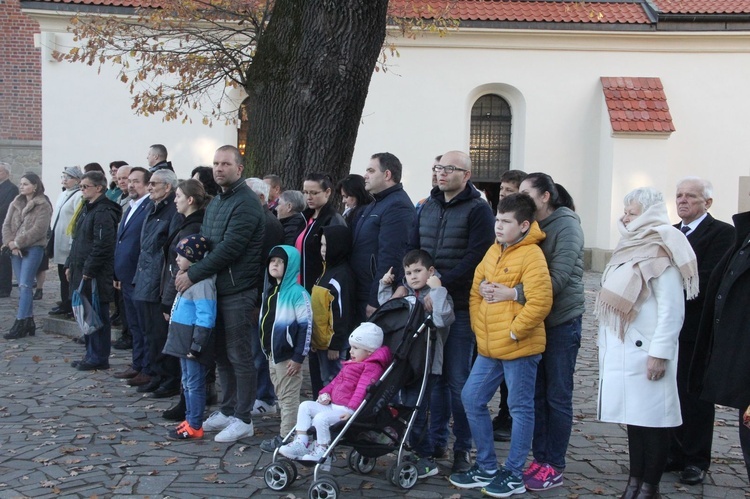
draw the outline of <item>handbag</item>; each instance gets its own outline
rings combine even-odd
[[[96,279],[91,279],[91,296],[90,300],[84,295],[83,288],[85,280],[82,279],[78,288],[72,292],[71,300],[72,310],[79,327],[84,335],[89,335],[98,332],[104,325],[99,314],[99,298],[97,288]]]

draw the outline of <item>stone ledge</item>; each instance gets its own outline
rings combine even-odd
[[[56,334],[67,337],[74,338],[81,335],[80,329],[74,320],[63,319],[55,317],[47,317],[42,319],[43,329],[45,333],[52,334]],[[113,340],[119,338],[122,329],[113,327],[111,336]]]

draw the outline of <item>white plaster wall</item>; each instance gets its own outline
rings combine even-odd
[[[587,246],[611,249],[618,240],[611,221],[621,213],[621,197],[638,183],[648,183],[664,191],[671,207],[675,182],[685,175],[704,175],[716,184],[713,215],[728,221],[737,208],[738,178],[747,174],[750,148],[743,119],[750,111],[750,101],[744,88],[750,70],[749,35],[648,35],[572,33],[509,32],[490,35],[465,31],[440,39],[426,37],[401,42],[399,58],[390,60],[389,72],[374,74],[351,170],[362,174],[370,154],[386,149],[395,154],[405,163],[404,185],[413,199],[419,199],[429,191],[431,157],[454,148],[468,150],[470,110],[478,89],[495,85],[516,90],[526,112],[523,116],[504,92],[514,111],[513,141],[522,140],[523,151],[512,151],[511,168],[547,172],[573,194],[587,238]],[[677,131],[665,140],[611,138],[602,125],[603,104],[600,76],[656,76],[662,79]],[[599,178],[599,170],[609,156],[613,175]]]
[[[97,68],[78,63],[58,62],[43,57],[42,64],[43,98],[42,104],[43,124],[43,180],[53,199],[59,191],[60,174],[64,166],[77,165],[82,167],[88,162],[99,162],[109,174],[108,164],[115,160],[123,160],[134,166],[147,166],[146,157],[150,144],[161,143],[166,146],[178,177],[185,178],[195,166],[211,164],[215,149],[224,144],[236,144],[236,127],[218,123],[210,127],[201,124],[202,117],[193,112],[193,124],[182,124],[178,121],[163,122],[160,116],[146,117],[135,116],[127,86],[117,79],[117,70],[106,65],[98,75]],[[60,49],[73,44],[71,35],[58,33],[54,36],[55,42]]]
[[[400,57],[389,57],[387,71],[374,73],[359,131],[351,171],[362,174],[372,153],[390,150],[404,162],[404,186],[415,202],[429,192],[432,157],[452,149],[468,150],[471,107],[475,99],[487,92],[497,92],[508,100],[514,113],[511,168],[548,172],[574,195],[589,247],[611,249],[616,241],[611,222],[621,211],[620,200],[629,187],[646,181],[665,191],[671,202],[676,180],[687,175],[704,175],[715,184],[714,216],[728,221],[737,208],[738,178],[749,174],[750,142],[746,139],[750,102],[745,83],[750,79],[750,33],[696,34],[661,33],[657,34],[538,31],[488,31],[466,29],[443,38],[431,35],[397,41]],[[134,165],[144,165],[148,145],[158,142],[166,145],[180,177],[199,164],[209,164],[216,146],[236,143],[236,129],[219,124],[211,128],[196,124],[163,123],[160,117],[134,117],[127,87],[115,79],[115,70],[103,70],[101,75],[85,65],[51,62],[43,56],[44,181],[57,185],[62,166],[123,159]],[[605,120],[600,76],[656,76],[662,79],[677,131],[665,140],[613,138]],[[55,32],[58,45],[71,43],[59,17],[39,16],[43,31]]]

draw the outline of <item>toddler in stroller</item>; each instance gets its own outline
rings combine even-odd
[[[426,333],[430,324],[421,303],[411,296],[388,301],[372,314],[368,322],[363,324],[353,332],[350,341],[354,358],[356,345],[376,351],[363,362],[347,362],[335,380],[320,393],[326,400],[325,394],[332,398],[334,404],[309,401],[300,405],[297,428],[288,434],[283,445],[275,451],[272,462],[264,469],[264,481],[269,488],[280,491],[290,487],[298,477],[294,460],[298,460],[305,465],[315,464],[312,483],[308,491],[311,498],[325,497],[332,499],[338,497],[338,486],[333,477],[318,477],[318,470],[326,470],[335,449],[340,444],[353,447],[348,458],[349,469],[361,473],[369,473],[375,468],[376,458],[397,451],[397,458],[386,474],[393,484],[402,488],[412,488],[417,481],[417,469],[414,463],[405,460],[404,447],[424,393],[426,376],[431,364],[431,335]],[[356,381],[346,381],[347,372],[354,373],[353,367],[361,367],[381,357],[379,352],[388,352],[387,358],[378,359],[379,379],[373,374],[366,379],[356,374]],[[409,385],[422,387],[415,406],[393,405],[400,390]],[[336,379],[340,379],[343,386],[350,386],[351,394],[338,399],[342,392],[336,386]],[[318,434],[318,442],[312,446],[307,431],[312,425]],[[333,406],[339,406],[340,413],[334,416]],[[367,343],[376,337],[377,343]],[[319,414],[327,414],[327,421]]]
[[[383,345],[383,330],[374,323],[367,322],[362,324],[353,331],[349,338],[351,360],[344,363],[340,372],[329,384],[322,389],[316,401],[306,401],[300,404],[298,411],[295,440],[279,448],[279,453],[287,458],[308,461],[317,461],[323,457],[331,441],[330,426],[337,422],[348,420],[365,398],[367,387],[378,380],[390,363],[391,359],[390,349]],[[315,427],[317,439],[314,445],[309,443],[308,431],[311,426]]]

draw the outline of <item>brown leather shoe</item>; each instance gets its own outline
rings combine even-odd
[[[148,384],[151,380],[150,376],[146,374],[141,372],[135,377],[128,380],[127,383],[130,386],[140,386]]]
[[[140,372],[135,370],[131,367],[123,371],[120,371],[113,374],[114,377],[120,379],[131,379],[136,377],[139,373]]]

